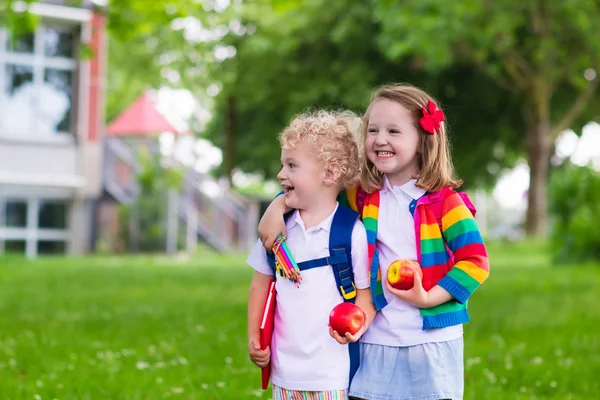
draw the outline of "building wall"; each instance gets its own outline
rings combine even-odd
[[[69,0],[41,0],[40,3],[42,3],[54,5],[66,5],[73,4],[73,1]],[[97,4],[90,0],[83,0],[78,2],[78,4],[80,4],[82,8],[90,9],[97,8]]]
[[[103,122],[105,45],[104,16],[90,10],[52,5],[46,2],[30,9],[42,17],[36,33],[19,41],[12,40],[10,33],[0,28],[0,253],[11,249],[24,250],[31,258],[39,251],[44,252],[56,249],[73,254],[87,252],[91,249],[94,205],[101,192],[101,175]],[[94,55],[90,60],[79,60],[79,47],[82,43],[90,44]]]
[[[67,140],[63,143],[36,141],[23,141],[12,139],[5,139],[0,136],[0,176],[5,183],[37,185],[70,186],[74,187],[84,184],[78,163],[78,145],[71,140]]]

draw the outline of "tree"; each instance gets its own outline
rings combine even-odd
[[[12,32],[16,34],[22,34],[30,32],[34,29],[37,23],[38,19],[36,16],[26,12],[15,12],[14,10],[17,0],[0,0],[0,17],[3,25]],[[26,5],[33,2],[33,0],[25,0],[24,4]]]
[[[523,99],[522,110],[531,178],[526,223],[527,234],[544,235],[547,229],[547,186],[550,160],[558,135],[567,128],[573,127],[584,114],[591,99],[598,96],[596,71],[600,72],[600,37],[597,30],[600,25],[600,4],[593,0],[556,1],[528,0],[468,0],[457,2],[442,2],[435,0],[408,0],[400,3],[389,0],[382,0],[377,3],[377,15],[382,20],[383,33],[380,38],[381,47],[392,60],[408,56],[419,58],[429,70],[436,71],[458,62],[467,62],[493,79],[497,84]]]
[[[492,185],[498,169],[513,165],[523,145],[523,138],[518,131],[521,100],[469,65],[457,64],[433,73],[426,70],[418,59],[408,57],[389,59],[378,44],[382,34],[381,26],[368,3],[345,0],[330,2],[319,0],[308,2],[277,0],[268,2],[249,3],[242,10],[242,23],[256,28],[253,34],[223,38],[223,42],[236,47],[236,56],[219,64],[222,74],[214,77],[221,82],[222,90],[215,99],[214,115],[206,134],[226,152],[235,152],[236,165],[246,171],[258,171],[273,179],[279,168],[279,148],[276,137],[293,115],[309,108],[326,107],[344,107],[362,113],[375,86],[392,82],[411,82],[434,94],[445,107],[453,134],[456,166],[468,185]],[[237,123],[235,145],[225,145],[223,133],[227,126],[228,104],[231,97],[236,99],[235,119]],[[485,169],[488,164],[495,168]]]

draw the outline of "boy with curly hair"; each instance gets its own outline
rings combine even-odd
[[[248,314],[249,356],[257,366],[262,367],[271,362],[271,377],[274,399],[346,399],[349,385],[350,358],[347,343],[358,340],[376,313],[369,292],[368,257],[366,230],[360,220],[356,219],[352,231],[350,251],[356,290],[356,304],[367,314],[366,323],[358,333],[343,338],[328,329],[328,316],[333,308],[344,301],[338,289],[331,265],[303,270],[301,282],[298,287],[291,281],[281,276],[276,277],[276,296],[275,328],[271,346],[261,351],[259,337],[259,329],[263,303],[273,272],[268,262],[266,251],[259,240],[246,262],[256,270],[250,288]],[[329,237],[335,214],[343,206],[336,201],[341,191],[354,186],[359,178],[360,168],[359,150],[354,129],[357,125],[357,117],[348,112],[319,112],[297,116],[280,136],[282,169],[277,176],[282,188],[286,206],[294,212],[286,221],[287,233],[286,244],[297,263],[330,256]]]

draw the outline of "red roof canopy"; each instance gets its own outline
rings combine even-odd
[[[177,134],[178,132],[157,109],[149,93],[144,92],[124,111],[108,125],[107,132],[108,136],[139,136],[156,135],[168,131]]]

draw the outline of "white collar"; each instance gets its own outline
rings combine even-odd
[[[388,191],[394,191],[394,188],[399,189],[407,195],[413,199],[418,199],[423,196],[427,192],[423,189],[415,186],[416,179],[412,179],[403,185],[399,186],[392,186],[388,179],[387,175],[384,175],[384,184],[381,190],[382,194]]]
[[[317,225],[308,229],[316,231],[321,229],[329,233],[330,232],[333,218],[339,206],[339,202],[336,202],[336,206],[332,213],[323,220]],[[300,211],[296,209],[290,219],[290,224],[287,229],[292,229],[295,225],[300,225],[305,231],[306,229],[304,223],[300,215]]]

